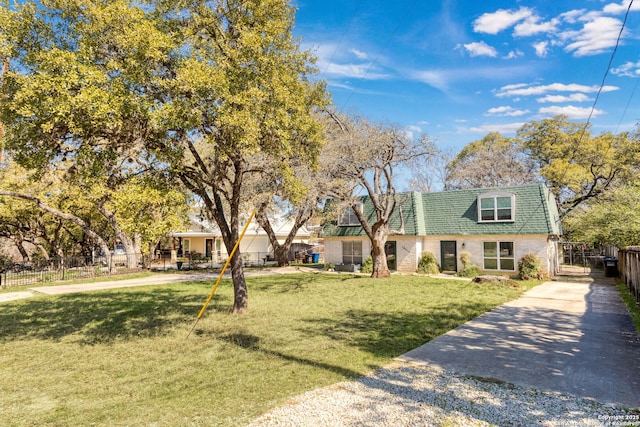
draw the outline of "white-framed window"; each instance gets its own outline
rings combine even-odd
[[[515,271],[514,244],[513,242],[484,242],[483,244],[484,270],[496,270]]]
[[[515,219],[515,196],[510,193],[488,193],[478,196],[478,222],[513,222]]]
[[[342,254],[343,264],[357,264],[362,265],[362,241],[342,241]]]
[[[347,208],[343,210],[338,219],[338,226],[362,226],[356,215],[354,211],[351,207],[347,207]],[[362,211],[363,205],[359,204],[360,211]]]

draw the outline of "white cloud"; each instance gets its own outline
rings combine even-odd
[[[502,107],[497,107],[489,109],[485,115],[492,116],[502,116],[515,117],[523,115],[529,113],[529,110],[519,110],[509,106],[500,106]]]
[[[538,103],[553,103],[576,102],[584,102],[589,101],[592,99],[582,93],[576,93],[568,96],[560,95],[548,95],[544,97],[535,99]]]
[[[502,87],[501,90],[506,91],[510,91],[519,89],[524,88],[529,86],[529,84],[525,83],[517,83],[519,84],[515,84],[507,85]]]
[[[591,93],[598,92],[600,87],[596,85],[590,86],[576,84],[572,84],[552,83],[554,84],[532,86],[525,84],[508,85],[499,89],[496,94],[497,97],[523,96],[536,95],[540,95],[551,92],[568,92]],[[602,92],[608,92],[618,90],[619,88],[615,86],[603,86]]]
[[[572,42],[565,46],[565,51],[572,52],[574,56],[580,56],[595,55],[606,51],[615,45],[622,26],[622,22],[615,18],[600,16],[586,22],[580,31],[568,31],[561,34],[561,38]]]
[[[514,133],[522,127],[526,123],[509,123],[507,124],[486,124],[481,126],[469,128],[469,131],[474,132],[485,133],[498,132],[502,134],[507,134]]]
[[[532,16],[532,12],[530,8],[522,7],[516,11],[501,9],[492,13],[486,13],[482,15],[474,21],[473,26],[474,31],[482,33],[495,34],[512,26],[519,22]]]
[[[480,42],[474,42],[463,45],[465,49],[469,52],[470,56],[474,57],[478,56],[482,56],[497,57],[497,51],[492,47],[488,45],[483,41]]]
[[[561,14],[559,17],[562,20],[569,23],[575,23],[579,21],[586,14],[586,10],[584,9],[580,9],[578,10],[572,10]]]
[[[624,0],[620,3],[612,3],[607,5],[603,8],[603,12],[611,14],[617,14],[626,13],[627,9],[629,8],[629,4],[631,0]],[[640,11],[640,3],[636,2],[631,6],[631,11]]]
[[[469,81],[470,75],[470,69],[463,67],[457,68],[416,70],[410,69],[402,69],[398,73],[409,79],[427,84],[435,88],[445,92],[452,88],[458,82],[465,82]],[[482,67],[474,67],[471,72],[474,79],[478,80],[497,81],[504,81],[504,79],[509,79],[520,78],[520,76],[526,76],[531,74],[531,66],[528,64],[502,65],[493,65]],[[524,84],[525,88],[528,85]]]
[[[425,70],[423,71],[417,71],[412,73],[412,78],[416,80],[427,84],[439,90],[446,91],[449,85],[448,84],[450,75],[446,71],[432,70]]]
[[[327,42],[320,44],[304,44],[302,47],[306,50],[314,52],[318,59],[316,64],[318,68],[322,73],[334,78],[354,78],[370,80],[385,80],[390,78],[390,74],[384,71],[382,68],[371,61],[366,61],[367,53],[354,48],[341,50],[338,44]],[[378,60],[378,64],[382,61]]]
[[[381,71],[376,71],[376,68],[370,63],[365,63],[357,64],[353,63],[339,64],[334,62],[327,64],[318,64],[319,68],[323,69],[326,74],[338,78],[356,78],[370,80],[382,80],[387,79],[391,76]]]
[[[518,49],[511,51],[503,58],[508,59],[513,59],[524,56],[524,53]]]
[[[515,26],[514,31],[514,36],[530,36],[542,33],[547,33],[556,31],[559,21],[556,19],[552,19],[551,21],[545,22],[540,23],[538,17],[531,17]]]
[[[358,59],[362,59],[363,60],[368,58],[368,54],[357,49],[353,48],[349,50],[349,52],[356,56]]]
[[[631,62],[627,62],[623,64],[619,67],[611,69],[611,72],[616,75],[626,77],[636,77],[640,76],[640,61],[635,63]]]
[[[560,115],[564,115],[571,119],[587,119],[589,116],[591,114],[591,117],[596,117],[606,113],[602,110],[594,109],[592,113],[591,112],[591,108],[586,108],[569,105],[570,106],[553,106],[541,108],[539,109],[539,113],[543,114],[547,114],[553,116]]]
[[[532,46],[534,47],[536,54],[537,57],[543,58],[547,56],[549,43],[548,41],[541,41],[543,42],[534,43]]]

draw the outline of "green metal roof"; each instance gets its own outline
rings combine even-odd
[[[558,211],[554,198],[544,184],[527,185],[495,188],[473,189],[431,193],[404,193],[397,195],[402,202],[402,211],[404,218],[404,235],[428,236],[433,235],[480,235],[503,234],[540,234],[561,235],[561,229]],[[515,220],[511,222],[493,222],[479,223],[477,201],[480,194],[499,192],[512,193],[515,197]],[[361,226],[338,226],[334,224],[323,229],[326,236],[363,236],[364,232]],[[399,230],[401,224],[399,211],[397,207],[390,221],[390,230]],[[363,198],[365,216],[371,220],[375,217],[370,198]]]

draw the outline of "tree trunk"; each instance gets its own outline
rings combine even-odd
[[[62,212],[45,204],[39,199],[35,197],[5,190],[0,190],[0,195],[22,198],[22,199],[30,201],[34,203],[40,208],[56,216],[69,221],[81,227],[84,232],[95,241],[98,243],[105,253],[107,261],[107,265],[110,265],[111,256],[107,242],[95,232],[81,219],[73,215]]]
[[[269,239],[274,251],[274,255],[279,267],[289,266],[289,260],[288,255],[290,247],[298,232],[302,227],[310,218],[313,212],[313,209],[301,209],[297,212],[294,223],[291,228],[284,243],[280,244],[271,224],[266,212],[268,205],[269,204],[263,203],[257,211],[256,214],[256,220],[265,231]]]
[[[117,229],[116,232],[116,236],[124,246],[126,255],[126,260],[127,268],[132,269],[137,268],[138,262],[138,254],[135,242],[129,236],[122,232]]]
[[[230,261],[232,278],[234,289],[234,302],[232,310],[232,314],[240,314],[245,313],[248,309],[248,294],[246,282],[242,265],[242,260],[238,252],[236,252]]]
[[[10,238],[13,242],[17,249],[20,253],[24,262],[28,262],[29,260],[29,255],[25,248],[23,244],[23,238],[22,234],[19,230],[12,238]]]
[[[387,263],[387,259],[385,251],[385,244],[387,240],[387,234],[385,227],[383,225],[374,231],[374,238],[372,241],[372,250],[373,270],[371,276],[373,278],[389,277],[391,275]]]
[[[289,260],[288,258],[289,246],[278,245],[274,247],[274,255],[279,267],[289,266]]]

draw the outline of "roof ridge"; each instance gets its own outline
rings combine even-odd
[[[426,216],[425,216],[422,193],[420,192],[412,192],[412,200],[414,212],[414,230],[416,230],[417,235],[426,235]]]

